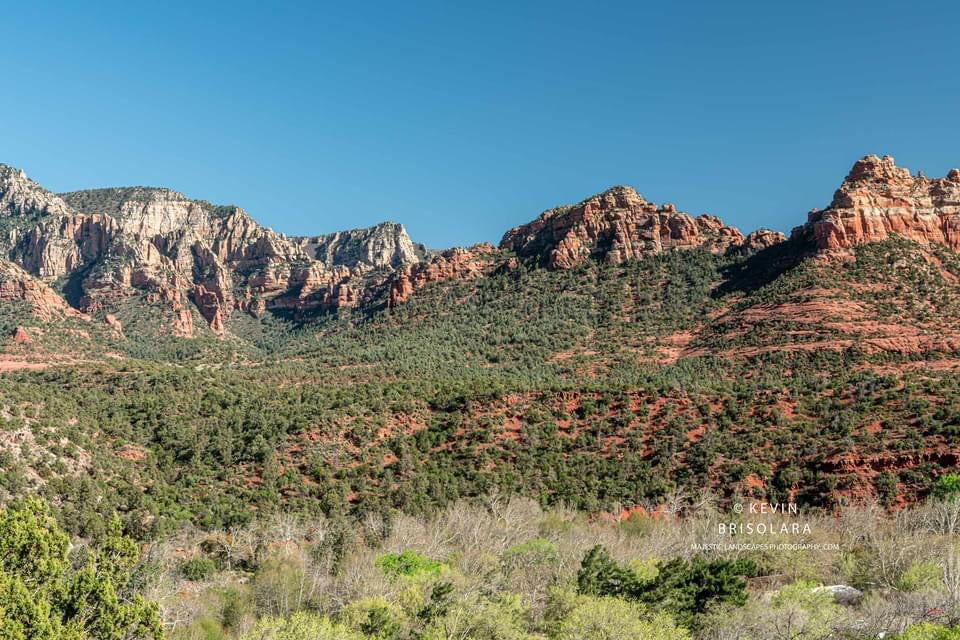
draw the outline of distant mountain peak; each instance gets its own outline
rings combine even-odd
[[[69,206],[58,196],[50,192],[28,177],[23,170],[4,164],[0,164],[0,215],[15,216],[22,218],[33,218],[48,215],[62,215],[69,212]]]
[[[499,247],[516,252],[521,259],[538,261],[551,268],[571,268],[590,258],[614,264],[667,250],[703,247],[714,253],[724,253],[745,248],[745,238],[737,228],[724,225],[716,216],[701,215],[695,218],[677,210],[673,204],[665,203],[659,206],[646,200],[631,187],[619,185],[586,199],[576,205],[559,207],[545,211],[532,222],[513,228],[504,235]]]
[[[352,267],[364,264],[376,268],[392,267],[396,268],[406,264],[414,264],[424,258],[427,252],[423,245],[413,243],[402,224],[391,221],[385,221],[370,227],[354,229],[303,239],[315,258],[330,267],[340,264]]]
[[[4,255],[46,286],[55,286],[75,308],[91,313],[114,308],[124,300],[141,299],[147,304],[167,306],[168,328],[174,335],[193,336],[195,331],[189,305],[190,301],[216,334],[226,333],[226,321],[234,311],[245,311],[258,316],[270,309],[301,314],[356,305],[370,273],[418,263],[427,253],[423,246],[412,242],[403,226],[394,222],[310,238],[286,237],[258,224],[241,208],[195,200],[169,188],[136,186],[83,190],[55,195],[34,182],[20,170],[2,164],[0,171],[0,243]]]
[[[818,250],[844,250],[859,244],[884,240],[892,235],[898,235],[922,244],[940,244],[960,251],[960,170],[952,168],[944,178],[928,178],[919,172],[915,177],[907,168],[898,167],[891,156],[868,155],[856,161],[827,208],[810,212],[808,223],[794,230],[794,237],[810,239]]]

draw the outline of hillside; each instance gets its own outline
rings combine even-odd
[[[885,159],[869,157],[857,163],[826,210],[815,212],[787,238],[764,230],[746,235],[710,216],[692,217],[621,186],[572,206],[548,210],[532,223],[509,230],[499,248],[485,245],[432,253],[413,243],[398,224],[313,238],[290,238],[261,227],[237,207],[218,207],[166,190],[139,188],[52,195],[14,170],[5,170],[2,194],[8,264],[0,274],[7,341],[0,387],[7,425],[0,486],[7,497],[34,490],[52,500],[70,531],[80,533],[116,508],[136,535],[150,538],[191,523],[207,527],[228,526],[279,508],[355,516],[391,508],[423,513],[460,498],[504,491],[594,512],[632,503],[655,507],[674,491],[710,488],[728,499],[738,495],[795,500],[826,511],[871,497],[898,508],[923,497],[960,459],[960,356],[960,261],[951,244],[960,186],[953,172],[945,179],[912,178]]]

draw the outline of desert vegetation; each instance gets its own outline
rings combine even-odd
[[[63,600],[104,540],[132,540],[143,547],[111,587],[119,605],[135,604],[144,622],[117,630],[125,639],[160,629],[168,638],[714,638],[949,638],[957,621],[957,453],[960,395],[949,322],[960,308],[948,280],[960,272],[953,254],[931,250],[924,259],[909,242],[894,240],[858,248],[856,260],[838,266],[805,260],[784,265],[777,254],[719,257],[700,251],[665,254],[619,265],[585,264],[561,273],[521,267],[478,280],[428,285],[400,308],[363,310],[299,322],[280,317],[239,319],[228,340],[137,337],[136,320],[123,319],[130,338],[78,338],[83,324],[33,335],[76,347],[72,364],[0,376],[0,501],[22,514],[25,496],[41,496],[48,505],[36,525],[54,532],[59,569],[38,592],[54,633],[99,638]],[[722,541],[714,528],[744,501],[797,502],[812,527],[805,541],[834,547],[827,551],[694,548]],[[24,610],[17,565],[4,565],[8,617]],[[840,602],[823,586],[856,588],[856,601]],[[23,322],[10,306],[3,320],[10,328]],[[89,345],[114,355],[94,358]]]
[[[929,496],[938,478],[956,467],[960,400],[955,354],[925,340],[944,339],[944,328],[907,333],[904,322],[923,328],[924,317],[955,318],[956,302],[946,276],[960,272],[955,257],[932,250],[939,263],[929,264],[908,241],[895,240],[859,247],[856,261],[839,266],[806,261],[784,267],[779,256],[718,257],[702,251],[675,252],[617,265],[586,264],[561,273],[523,267],[478,281],[431,284],[399,308],[295,324],[279,318],[249,319],[247,340],[140,340],[132,329],[125,354],[43,370],[8,373],[0,380],[0,494],[6,498],[32,492],[48,498],[68,532],[89,537],[116,510],[127,532],[141,540],[169,536],[183,526],[227,528],[279,509],[340,520],[393,509],[426,516],[459,498],[500,492],[595,513],[629,502],[656,506],[672,493],[710,487],[726,501],[737,493],[778,501],[790,496],[827,512],[869,498],[895,509]],[[764,282],[744,281],[737,273],[763,274],[766,268],[779,274]],[[812,286],[831,306],[810,307]],[[826,274],[839,284],[823,293]]]
[[[876,503],[848,507],[838,514],[779,513],[760,516],[721,510],[712,495],[673,496],[668,508],[650,514],[639,508],[592,517],[563,508],[545,509],[530,499],[492,497],[455,503],[429,517],[390,512],[371,514],[351,527],[328,518],[279,514],[222,530],[185,530],[147,545],[141,554],[113,520],[98,539],[70,545],[43,504],[34,499],[0,513],[0,607],[3,638],[132,638],[280,640],[358,639],[689,639],[901,638],[905,640],[953,638],[960,623],[960,507],[953,480],[945,481],[939,497],[892,514]],[[772,535],[722,536],[717,524],[754,519],[778,530]],[[801,536],[781,532],[780,526],[801,520],[810,530]],[[721,547],[726,543],[748,543],[754,546]],[[27,562],[41,550],[43,562]]]

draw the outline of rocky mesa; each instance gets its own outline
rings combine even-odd
[[[551,269],[570,269],[589,260],[614,264],[674,250],[702,249],[721,256],[759,251],[784,242],[784,234],[762,229],[746,235],[712,215],[691,216],[669,203],[654,204],[626,185],[614,187],[575,204],[547,209],[536,219],[508,230],[497,247],[485,244],[434,252],[411,240],[401,223],[387,222],[371,227],[314,236],[287,236],[262,226],[240,207],[192,199],[170,189],[143,187],[97,189],[54,194],[28,178],[24,171],[0,164],[0,247],[4,264],[3,299],[27,300],[42,317],[55,313],[112,314],[129,301],[161,307],[168,333],[192,337],[205,324],[214,334],[225,335],[236,312],[259,317],[272,311],[302,320],[318,313],[333,313],[359,306],[374,308],[397,306],[427,284],[451,280],[467,280],[510,269],[522,262]],[[891,157],[867,156],[856,162],[827,208],[811,212],[805,225],[795,228],[791,237],[799,254],[830,253],[897,235],[925,244],[935,243],[960,250],[960,169],[933,180],[896,166]]]
[[[170,189],[139,187],[87,190],[57,195],[29,179],[23,171],[0,164],[0,243],[6,258],[44,285],[52,295],[61,294],[75,309],[90,313],[112,310],[123,301],[139,297],[146,303],[165,306],[171,333],[184,336],[194,335],[191,305],[215,333],[223,335],[230,315],[238,310],[260,316],[269,309],[300,314],[334,310],[356,304],[370,277],[419,262],[429,252],[411,241],[402,225],[392,223],[316,237],[289,237],[259,225],[243,209],[190,199]]]
[[[670,250],[703,247],[715,254],[760,248],[784,240],[781,233],[762,230],[745,237],[737,228],[725,225],[716,216],[704,215],[694,217],[678,210],[670,202],[659,205],[649,202],[629,186],[617,186],[574,205],[547,210],[534,221],[511,229],[503,237],[499,247],[514,251],[520,259],[537,261],[552,269],[568,269],[590,258],[614,264]]]
[[[920,172],[913,176],[908,169],[898,167],[891,156],[869,155],[856,162],[836,193],[829,207],[811,212],[806,224],[794,230],[793,235],[811,241],[818,251],[842,250],[859,244],[884,240],[894,233],[922,244],[942,244],[954,250],[960,249],[960,169],[953,169],[943,178],[927,178]]]

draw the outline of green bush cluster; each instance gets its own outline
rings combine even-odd
[[[147,602],[131,585],[131,573],[138,562],[138,549],[135,543],[121,534],[119,519],[112,519],[104,536],[69,558],[69,538],[57,525],[45,504],[35,499],[28,499],[20,507],[0,509],[0,638],[7,640],[159,640],[163,637],[157,607]]]

